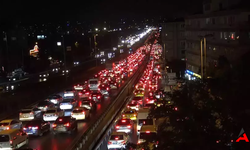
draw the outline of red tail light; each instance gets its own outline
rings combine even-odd
[[[90,93],[88,92],[84,94],[88,95]]]
[[[146,101],[149,101],[149,99],[146,99]]]
[[[33,114],[33,112],[30,112],[30,114]]]
[[[136,107],[139,107],[139,105],[136,105]]]
[[[100,96],[96,97],[99,99],[102,97]]]
[[[54,128],[58,125],[55,124],[53,124],[52,127]]]
[[[112,142],[108,142],[108,145],[112,144]]]
[[[121,126],[116,126],[116,129],[119,129],[120,127]]]
[[[107,89],[108,90],[109,90],[108,86]]]
[[[14,144],[13,143],[12,139],[11,141],[10,139],[10,145]]]
[[[19,115],[22,115],[22,113],[19,113]]]
[[[80,96],[83,94],[80,92],[77,94]]]
[[[35,127],[34,128],[34,129],[38,129],[40,127],[37,126]]]
[[[69,127],[70,125],[71,124],[68,123],[64,124],[64,126]]]
[[[84,110],[82,113],[83,114],[85,114]]]
[[[150,133],[150,131],[146,131],[146,133]]]
[[[6,130],[9,130],[10,128],[11,127],[7,127]]]
[[[129,108],[131,106],[126,106]]]
[[[124,113],[122,116],[125,117]]]
[[[92,99],[91,95],[89,98],[90,99]]]
[[[131,125],[126,126],[129,128],[131,128]]]

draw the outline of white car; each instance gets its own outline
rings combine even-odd
[[[64,93],[63,97],[66,98],[74,98],[75,96],[75,91],[71,89],[67,89],[69,90],[65,90]]]
[[[88,109],[80,107],[81,108],[76,108],[72,111],[71,116],[77,120],[85,120],[90,117],[90,114]]]
[[[28,108],[26,109],[22,109],[19,114],[19,120],[23,121],[27,121],[35,119],[35,117],[41,113],[41,110],[37,108]]]
[[[54,121],[59,117],[65,116],[64,115],[64,111],[61,110],[56,108],[51,108],[53,109],[49,109],[44,113],[43,118],[44,121]]]
[[[22,122],[12,119],[8,119],[10,120],[2,120],[0,123],[0,131],[14,129],[22,129]]]
[[[113,132],[110,137],[108,143],[108,149],[121,149],[121,148],[125,149],[126,146],[129,141],[129,137],[128,134],[127,134],[124,132]]]
[[[76,106],[77,102],[75,99],[64,99],[60,104],[59,108],[62,110],[67,110],[72,109]]]

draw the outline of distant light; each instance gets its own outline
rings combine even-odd
[[[98,31],[98,28],[95,28],[95,31]]]
[[[57,42],[57,46],[61,46],[61,42]]]
[[[106,28],[105,26],[103,30],[107,31],[106,30]]]
[[[123,40],[120,42],[125,43],[125,41]]]
[[[119,32],[120,31],[123,29],[119,28]]]
[[[84,35],[84,33],[81,34]]]

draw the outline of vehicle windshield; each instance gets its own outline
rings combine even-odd
[[[30,110],[23,110],[19,113],[29,113],[33,111]]]
[[[73,110],[73,113],[82,113],[84,111],[80,109],[78,110]]]
[[[90,105],[90,102],[88,101],[83,101],[82,104],[84,104],[87,105],[85,104]]]
[[[46,113],[55,113],[57,111],[55,110],[47,110]]]
[[[123,135],[111,135],[110,140],[123,140]]]
[[[134,111],[132,110],[128,111],[123,112],[126,114],[134,114]]]
[[[138,124],[141,125],[153,125],[153,120],[151,119],[139,119],[139,120]]]
[[[155,132],[151,132],[149,133],[140,133],[139,138],[140,139],[142,139],[150,142],[151,141],[155,141],[156,137],[156,133]]]
[[[55,124],[62,124],[70,122],[70,117],[61,117],[57,118],[57,120],[55,122]]]
[[[51,104],[50,103],[46,101],[42,101],[44,102],[40,102],[39,101],[38,106],[43,106]]]
[[[0,126],[8,126],[10,124],[8,123],[0,123]]]
[[[27,126],[34,126],[41,125],[41,122],[43,121],[39,120],[31,120],[33,121],[29,121],[26,125]]]
[[[9,140],[10,140],[8,135],[0,135],[0,142],[9,142]]]
[[[130,124],[130,120],[126,119],[121,119],[123,120],[120,120],[116,123],[119,125],[126,125]]]
[[[98,84],[98,81],[90,81],[89,84]]]
[[[140,97],[134,97],[133,100],[142,100],[142,98]]]

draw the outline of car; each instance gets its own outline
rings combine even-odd
[[[28,121],[24,127],[23,126],[23,131],[27,133],[28,135],[32,135],[41,136],[45,133],[50,131],[50,124],[40,119],[38,120],[36,120]]]
[[[99,88],[101,93],[104,95],[109,95],[110,86],[107,84],[101,84]]]
[[[143,100],[143,97],[134,97],[131,102],[137,102],[137,105],[138,103],[141,107],[144,103]]]
[[[0,131],[14,129],[22,129],[22,122],[21,122],[17,120],[11,119],[7,119],[9,120],[2,120],[0,123]]]
[[[136,110],[130,109],[126,110],[125,110],[122,115],[123,120],[124,119],[128,119],[135,120],[137,119],[137,114]]]
[[[52,109],[48,109],[43,115],[43,120],[46,121],[54,121],[59,117],[64,116],[64,111],[60,109],[56,108],[50,108]]]
[[[100,91],[92,91],[91,95],[89,97],[90,100],[94,100],[95,102],[99,102],[104,99],[104,97]]]
[[[65,116],[63,117],[58,117],[55,122],[52,126],[52,132],[55,136],[58,133],[67,133],[71,134],[73,130],[74,131],[77,131],[77,123],[76,119],[70,116]]]
[[[37,104],[37,108],[44,112],[45,111],[46,111],[50,108],[54,108],[55,106],[55,104],[49,101],[44,101],[40,102]]]
[[[78,91],[82,91],[84,89],[86,85],[82,84],[78,84],[74,86],[74,90]]]
[[[156,102],[156,98],[153,96],[149,96],[146,100],[147,105],[149,103],[155,103]]]
[[[71,116],[77,120],[85,120],[89,118],[90,117],[90,113],[88,109],[81,107],[77,108],[76,108],[72,111]]]
[[[116,82],[112,80],[110,82],[109,81],[110,89],[118,89],[118,85],[117,82]]]
[[[96,108],[96,102],[92,100],[84,100],[80,102],[80,107],[87,108],[85,109],[92,110]]]
[[[91,92],[89,89],[85,89],[83,90],[78,92],[78,95],[80,99],[83,99],[88,98]]]
[[[58,95],[51,95],[53,96],[49,96],[47,99],[47,101],[49,101],[55,104],[59,104],[63,99],[62,96]]]
[[[128,109],[133,109],[137,111],[138,111],[140,106],[137,102],[133,101],[131,101],[127,106]]]
[[[24,121],[32,120],[38,117],[39,117],[40,113],[41,115],[41,110],[37,108],[24,108],[26,109],[21,109],[21,111],[19,113],[19,120]]]
[[[63,100],[60,104],[59,108],[62,110],[66,110],[73,109],[75,106],[76,108],[77,102],[75,99],[63,99]]]
[[[5,150],[19,149],[21,146],[28,145],[28,135],[21,129],[8,129],[10,130],[5,130],[0,132],[0,145],[1,145],[0,149]]]
[[[74,98],[75,96],[75,91],[72,89],[68,89],[66,90],[65,90],[63,95],[64,99],[69,98]]]
[[[144,97],[144,91],[142,90],[135,90],[134,93],[136,97]]]
[[[107,144],[108,149],[125,149],[128,142],[129,142],[129,138],[128,134],[127,134],[123,132],[115,132],[111,133],[111,135],[108,141],[108,146]]]
[[[119,120],[118,120],[115,127],[115,131],[118,132],[123,132],[128,133],[132,132],[133,128],[133,124],[134,125],[132,121],[129,119],[121,119]]]

